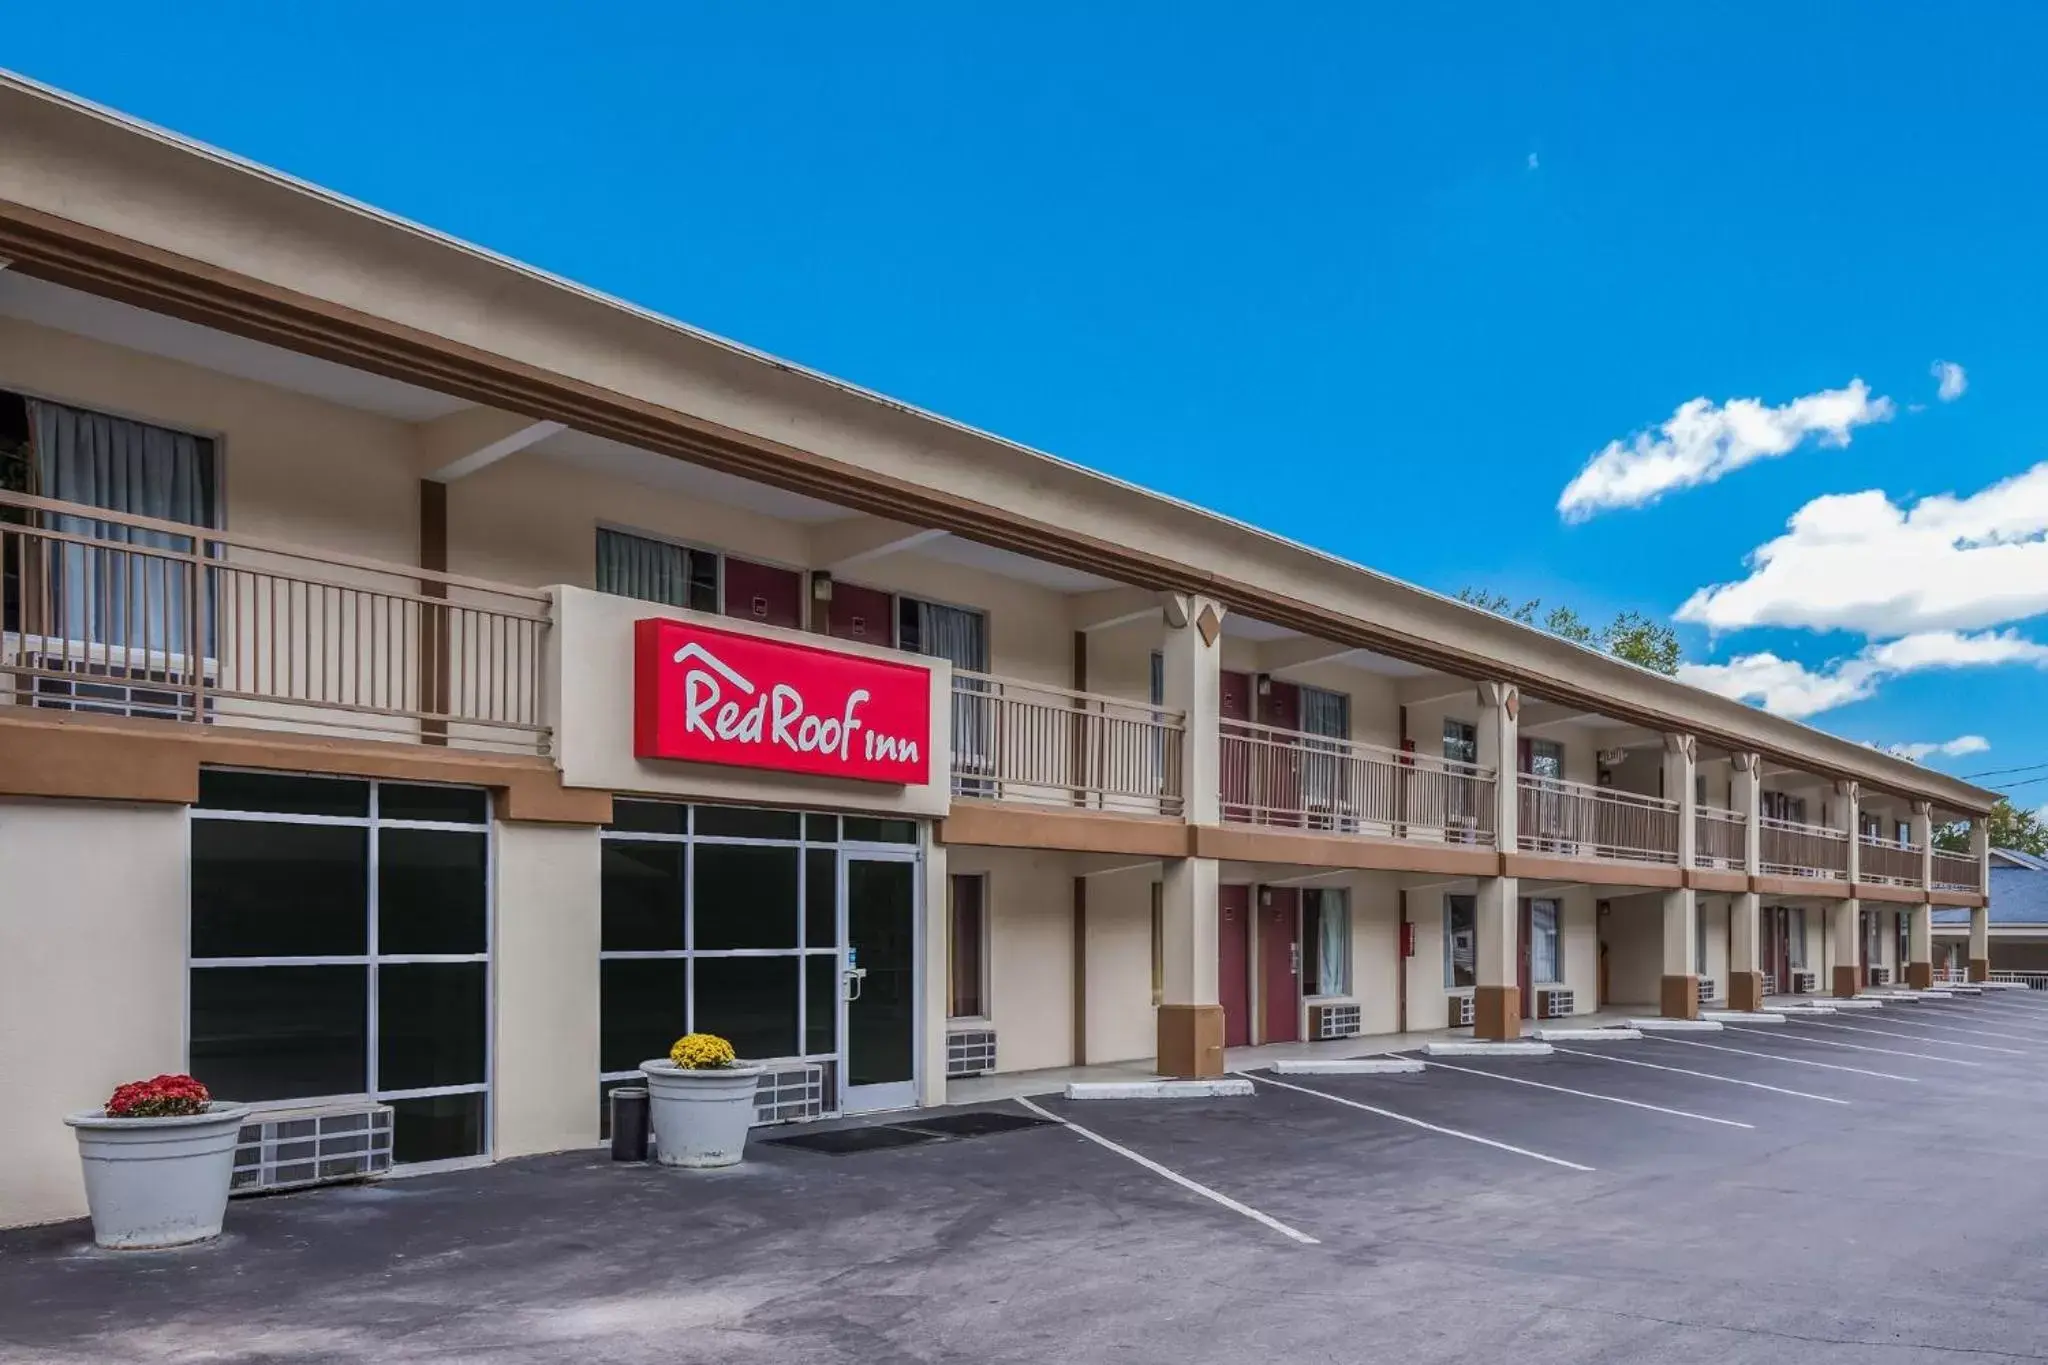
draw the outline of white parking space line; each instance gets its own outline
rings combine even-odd
[[[1593,1172],[1596,1168],[1474,1134],[1438,1125],[1404,1114],[1308,1087],[1280,1081],[1261,1074],[1249,1077],[1257,1084],[1273,1086],[1311,1096],[1435,1133],[1459,1139],[1579,1172]]]
[[[1738,1026],[1730,1026],[1733,1031],[1754,1034],[1766,1033],[1778,1037],[1790,1037],[1798,1041],[1847,1050],[1908,1057],[1956,1066],[1978,1067],[1984,1064],[1979,1062],[1897,1049],[1823,1039],[1802,1033],[1794,1034],[1780,1031]]]
[[[1812,1019],[1801,1020],[1802,1027],[1816,1027],[1900,1039],[1925,1045],[1984,1051],[2015,1056],[2027,1055],[2024,1050],[2007,1047],[1966,1042],[1891,1029],[1879,1029]]]
[[[1900,1082],[1917,1083],[1918,1078],[1842,1064],[1824,1062],[1772,1052],[1730,1046],[1725,1044],[1713,1044],[1666,1036],[1656,1041],[1761,1058],[1768,1060],[1854,1074]]]
[[[1646,1110],[1717,1125],[1754,1130],[1754,1124],[1676,1109],[1645,1102],[1485,1071],[1478,1069],[1431,1061],[1426,1064],[1430,1067],[1484,1077],[1490,1079]]]
[[[1048,1111],[1028,1098],[1018,1097],[1016,1102],[1036,1114],[1061,1125],[1084,1138],[1202,1197],[1306,1245],[1320,1245],[1318,1239],[1260,1211],[1231,1198],[1112,1141],[1089,1129]]]
[[[1839,1105],[1851,1104],[1848,1100],[1712,1073],[1560,1046],[1557,1051],[1561,1053],[1706,1079],[1769,1092]]]
[[[1997,1038],[2009,1041],[2029,1042],[2039,1045],[2048,1045],[2048,1033],[2022,1034],[1945,1024],[1891,1017],[1885,1021],[1897,1027],[1963,1034],[1968,1036]]]

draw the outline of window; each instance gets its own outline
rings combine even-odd
[[[1532,899],[1530,903],[1531,954],[1531,976],[1533,984],[1558,984],[1563,980],[1560,944],[1560,903],[1553,899]]]
[[[987,1018],[988,1012],[986,993],[987,941],[986,877],[972,874],[955,874],[949,878],[949,1018]]]
[[[1803,907],[1794,907],[1786,910],[1788,929],[1788,965],[1795,970],[1806,970],[1808,965],[1807,958],[1806,913]]]
[[[1555,741],[1540,739],[1529,739],[1524,741],[1525,750],[1524,755],[1525,769],[1531,776],[1561,780],[1564,776],[1564,757],[1562,745]]]
[[[1157,1006],[1163,1003],[1164,961],[1163,922],[1164,916],[1163,883],[1155,881],[1151,885],[1150,909],[1151,927],[1151,985],[1152,1003]]]
[[[979,611],[937,604],[903,596],[898,601],[898,642],[902,650],[946,659],[959,669],[982,672],[987,670],[987,638],[986,617]]]
[[[1780,792],[1765,791],[1760,794],[1760,807],[1763,817],[1792,823],[1806,823],[1806,806],[1803,798],[1799,798]]]
[[[224,1099],[264,1103],[361,1096],[392,1104],[396,1161],[412,1163],[476,1156],[488,1149],[489,802],[481,790],[280,774],[205,769],[191,820],[189,1070]]]
[[[1468,764],[1478,764],[1477,732],[1475,725],[1454,719],[1446,718],[1443,724],[1443,757],[1447,760]]]
[[[596,534],[596,586],[599,591],[709,613],[719,611],[719,556],[713,552],[600,527]]]
[[[1692,973],[1699,976],[1708,976],[1707,930],[1705,908],[1696,901],[1694,909],[1695,929],[1692,966]]]
[[[1444,983],[1449,990],[1476,987],[1476,902],[1474,897],[1453,895],[1444,897],[1444,931],[1443,935]]]
[[[1347,892],[1341,889],[1306,889],[1302,897],[1302,990],[1310,996],[1344,996],[1350,994],[1350,916]]]

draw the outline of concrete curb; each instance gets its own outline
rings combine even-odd
[[[1983,987],[1975,985],[1964,986],[1960,985],[1949,985],[1938,988],[1940,991],[1950,995],[1971,996],[1980,996],[1983,992]]]
[[[2029,989],[2024,983],[2010,982],[1981,982],[1970,984],[1981,991],[2001,991]]]
[[[1065,1098],[1069,1100],[1143,1100],[1236,1097],[1250,1096],[1254,1093],[1253,1082],[1243,1078],[1222,1078],[1210,1080],[1169,1080],[1114,1082],[1073,1082],[1066,1087]]]
[[[1553,1050],[1547,1042],[1531,1041],[1486,1042],[1481,1041],[1430,1042],[1423,1049],[1426,1056],[1440,1057],[1527,1056],[1551,1055]]]
[[[1777,1007],[1771,1012],[1782,1018],[1814,1017],[1833,1014],[1837,1012],[1833,1007],[1825,1005],[1794,1005]]]
[[[1640,1040],[1643,1034],[1637,1029],[1625,1027],[1570,1027],[1548,1028],[1539,1027],[1531,1030],[1530,1037],[1543,1042],[1577,1042],[1626,1040]]]
[[[1270,1068],[1274,1074],[1283,1076],[1412,1074],[1423,1072],[1426,1068],[1422,1061],[1410,1058],[1375,1057],[1371,1058],[1278,1061]]]
[[[1854,998],[1831,998],[1828,1002],[1829,1007],[1835,1010],[1874,1010],[1884,1008],[1885,1000],[1864,996],[1858,996]]]
[[[1644,1018],[1631,1018],[1626,1021],[1628,1027],[1647,1033],[1667,1032],[1671,1033],[1688,1032],[1716,1032],[1724,1030],[1721,1022],[1704,1019],[1670,1019],[1658,1017]]]
[[[1724,1023],[1729,1022],[1778,1023],[1786,1022],[1786,1013],[1774,1011],[1753,1011],[1711,1010],[1701,1012],[1701,1020]]]

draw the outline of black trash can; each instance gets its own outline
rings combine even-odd
[[[649,1153],[649,1096],[646,1086],[621,1085],[610,1090],[609,1095],[611,1158],[616,1161],[646,1161]]]

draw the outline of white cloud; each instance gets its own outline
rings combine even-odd
[[[1756,399],[1736,399],[1718,406],[1701,396],[1682,404],[1660,428],[1633,433],[1626,441],[1615,440],[1593,455],[1561,494],[1556,508],[1567,521],[1582,521],[1606,509],[1644,506],[1675,490],[1710,483],[1750,463],[1787,454],[1811,436],[1826,445],[1846,446],[1855,427],[1891,419],[1895,407],[1889,398],[1873,396],[1864,381],[1856,378],[1845,388],[1810,394],[1773,408]]]
[[[1538,170],[1540,166],[1539,158],[1537,152],[1530,152],[1527,157],[1527,168],[1532,171]]]
[[[1951,402],[1961,397],[1966,392],[1968,383],[1966,371],[1962,365],[1948,361],[1935,361],[1929,372],[1938,380],[1937,396],[1941,402]]]
[[[1879,638],[1933,630],[1973,630],[2048,613],[2048,462],[1968,496],[1929,495],[1904,512],[1879,490],[1822,496],[1807,503],[1788,520],[1788,531],[1750,554],[1746,579],[1700,588],[1678,609],[1677,618],[1719,632],[1764,625],[1853,630]]]
[[[1767,651],[1739,656],[1720,664],[1681,664],[1678,679],[1734,699],[1754,702],[1774,714],[1797,720],[1871,697],[1887,679],[1907,673],[2019,663],[2048,669],[2048,648],[2009,631],[1968,634],[1938,630],[1871,645],[1851,657],[1830,661],[1817,670]]]
[[[1896,743],[1877,747],[1890,754],[1916,762],[1920,762],[1931,756],[1958,757],[1985,752],[1992,746],[1983,736],[1969,734],[1944,742],[1924,742]]]

